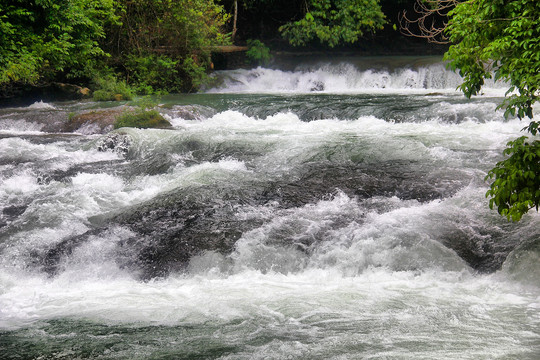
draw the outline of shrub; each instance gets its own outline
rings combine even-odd
[[[93,97],[94,101],[116,101],[131,100],[133,97],[132,91],[128,85],[123,81],[118,81],[113,75],[108,75],[103,77],[98,77],[94,79],[95,87],[96,89],[93,93]]]
[[[530,139],[525,136],[521,137],[508,143],[506,148],[503,153],[508,156],[505,160],[498,162],[494,168],[487,173],[486,180],[495,179],[486,194],[490,198],[489,205],[491,209],[496,208],[501,215],[506,216],[508,220],[519,221],[525,213],[534,208],[538,211],[540,200],[540,141]]]
[[[183,90],[189,92],[196,90],[207,81],[207,77],[206,68],[204,64],[198,63],[194,57],[188,57],[183,60],[182,66],[182,71],[184,75],[184,86]]]
[[[178,61],[166,55],[149,54],[145,55],[130,54],[126,57],[124,66],[131,85],[138,94],[143,94],[147,95],[156,93],[159,89],[161,93],[172,92],[179,92],[182,87],[182,82],[178,75]]]
[[[247,42],[248,50],[246,54],[250,62],[257,65],[267,65],[270,61],[272,57],[270,53],[270,49],[263,43],[259,40],[249,39]]]
[[[130,111],[126,112],[118,117],[114,124],[115,129],[123,127],[148,128],[166,128],[171,127],[171,124],[156,110],[146,110],[142,111]]]

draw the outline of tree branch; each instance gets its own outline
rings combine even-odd
[[[448,22],[437,23],[438,18],[447,18],[449,13],[455,6],[461,2],[460,0],[416,0],[414,11],[420,16],[415,19],[409,18],[406,11],[401,12],[398,19],[400,26],[400,31],[403,35],[407,36],[427,39],[430,42],[438,44],[445,44],[449,43],[449,39],[445,33]]]

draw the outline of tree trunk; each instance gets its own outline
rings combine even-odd
[[[234,11],[233,24],[233,28],[231,38],[232,43],[234,44],[235,37],[237,29],[237,15],[238,9],[237,0],[235,0],[234,3]]]

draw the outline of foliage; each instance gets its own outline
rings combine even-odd
[[[53,81],[71,80],[83,83],[97,77],[103,77],[100,70],[105,64],[104,60],[109,59],[109,65],[116,67],[134,87],[138,92],[151,93],[162,91],[189,91],[196,88],[203,82],[210,63],[210,52],[213,46],[228,43],[228,37],[222,29],[228,17],[221,6],[215,4],[213,0],[2,0],[0,4],[0,89],[15,84],[41,84]],[[99,91],[97,97],[111,97],[104,91]]]
[[[187,81],[185,83],[185,90],[189,92],[195,89],[198,89],[202,84],[206,82],[207,78],[206,67],[207,63],[203,65],[198,63],[195,56],[191,57],[186,57],[182,64],[182,70],[185,75],[184,77]]]
[[[117,23],[118,18],[115,14],[114,0],[3,0],[0,4],[0,84],[19,83],[34,84],[60,76],[68,78],[80,78],[90,73],[98,60],[106,55],[97,42],[105,36],[104,25]]]
[[[93,99],[96,101],[114,101],[131,100],[133,96],[132,91],[126,83],[122,81],[117,80],[113,75],[109,75],[104,77],[99,77],[94,80],[96,89],[93,93]]]
[[[149,110],[142,112],[127,112],[123,114],[118,117],[114,124],[115,129],[124,127],[147,128],[167,128],[171,126],[171,124],[159,114],[159,112],[155,110]]]
[[[157,91],[166,92],[178,92],[182,90],[182,79],[178,76],[179,68],[178,60],[174,60],[169,56],[161,54],[152,54],[144,55],[128,54],[123,64],[125,69],[126,75],[131,85],[138,94],[152,94]]]
[[[516,115],[521,118],[526,117],[533,118],[532,105],[538,100],[540,79],[540,2],[533,0],[504,1],[500,0],[477,0],[460,3],[450,14],[452,18],[448,27],[450,39],[455,45],[451,46],[446,55],[452,69],[458,69],[464,80],[461,88],[466,96],[477,95],[485,80],[491,78],[493,73],[496,80],[501,79],[509,82],[511,86],[507,97],[501,107],[506,109],[506,115]]]
[[[271,58],[270,50],[265,44],[258,40],[249,39],[247,42],[248,50],[246,54],[250,62],[259,65],[266,65],[270,62]]]
[[[150,128],[167,128],[172,126],[158,111],[154,109],[157,104],[148,96],[144,96],[135,102],[136,108],[135,110],[126,111],[117,118],[114,124],[115,129],[123,127]]]
[[[140,54],[144,54],[150,51],[163,51],[181,55],[192,54],[196,51],[208,51],[210,46],[227,43],[228,37],[220,31],[228,18],[222,7],[209,0],[117,0],[124,10],[121,17],[122,27],[111,29],[110,39],[115,48],[113,51],[119,52],[126,50]]]
[[[315,39],[331,47],[344,43],[354,43],[368,31],[372,32],[382,28],[385,23],[385,16],[382,12],[380,7],[379,0],[310,0],[304,17],[298,21],[290,22],[281,27],[280,30],[285,38],[293,45],[297,46],[302,45],[306,45]]]
[[[500,108],[505,109],[505,116],[533,117],[533,105],[538,101],[540,81],[540,2],[536,0],[516,0],[512,1],[494,0],[474,0],[460,3],[450,14],[451,20],[447,29],[453,43],[445,57],[450,63],[451,69],[458,70],[464,81],[460,88],[469,97],[478,93],[484,84],[484,80],[493,77],[508,82],[511,86]],[[528,141],[526,137],[521,137],[509,143],[503,154],[511,156],[499,163],[490,171],[486,179],[495,179],[486,195],[491,198],[489,203],[492,208],[496,205],[499,213],[510,219],[517,221],[530,209],[534,207],[538,210],[540,202],[539,190],[540,186],[540,145],[537,139],[539,122],[532,120],[526,130],[533,136]]]
[[[154,93],[158,88],[169,92],[190,91],[197,88],[204,80],[210,64],[210,52],[213,46],[230,43],[228,37],[222,29],[229,16],[224,12],[222,7],[209,0],[118,0],[124,10],[121,20],[123,26],[110,28],[109,45],[110,52],[120,56],[120,62],[124,64],[129,83],[142,93]]]
[[[496,206],[498,211],[501,215],[506,216],[508,220],[519,221],[523,215],[533,208],[538,211],[540,200],[540,140],[535,140],[531,141],[525,136],[521,137],[508,143],[504,153],[508,158],[498,163],[488,174],[486,179],[495,179],[486,195],[491,197],[489,205],[492,210]]]

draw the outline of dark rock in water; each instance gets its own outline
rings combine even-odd
[[[122,258],[123,265],[139,273],[142,279],[164,276],[172,272],[182,271],[186,266],[191,258],[206,251],[212,251],[227,254],[232,251],[236,242],[244,232],[252,229],[261,224],[258,220],[237,218],[235,206],[251,201],[240,192],[222,188],[221,192],[211,187],[196,188],[163,196],[129,213],[120,215],[114,221],[130,228],[137,236],[122,242],[120,246],[119,252],[124,253],[138,249],[132,256]]]
[[[202,120],[211,117],[216,114],[216,109],[207,106],[199,105],[164,105],[160,107],[160,112],[168,115],[174,118],[181,118],[185,120]]]
[[[27,205],[23,205],[19,206],[14,205],[12,206],[8,206],[2,209],[2,213],[4,216],[15,217],[16,217],[22,214],[26,210],[28,206]]]
[[[129,173],[131,166],[122,160],[108,160],[106,161],[100,161],[84,164],[78,164],[68,168],[69,169],[58,169],[48,172],[40,172],[37,176],[37,182],[41,185],[48,184],[52,181],[56,181],[60,182],[69,183],[72,177],[74,177],[81,173],[94,174],[120,172]]]
[[[376,196],[384,196],[388,197],[395,196],[403,200],[416,200],[424,202],[447,197],[452,195],[464,185],[468,183],[469,179],[453,179],[452,187],[445,183],[452,174],[439,175],[438,173],[431,174],[425,170],[418,170],[414,163],[406,162],[390,161],[392,162],[381,162],[377,164],[356,164],[338,165],[322,162],[306,165],[297,184],[299,188],[296,194],[301,194],[306,191],[313,194],[318,198],[322,195],[333,193],[337,188],[349,196],[363,198],[368,198]],[[461,174],[454,174],[456,177]]]
[[[350,176],[344,177],[343,171],[338,171],[335,167],[332,172],[315,171],[307,173],[298,181],[288,181],[250,183],[243,187],[229,186],[218,188],[214,186],[201,186],[177,190],[161,196],[107,220],[110,225],[64,241],[48,252],[37,257],[37,261],[44,270],[51,274],[56,273],[63,257],[70,255],[74,248],[85,242],[92,235],[106,234],[111,226],[127,227],[134,235],[117,243],[116,261],[120,266],[128,269],[143,279],[148,279],[166,276],[172,272],[184,271],[192,257],[208,251],[228,254],[232,252],[236,243],[244,233],[261,226],[265,220],[260,218],[246,218],[238,215],[238,210],[245,206],[259,206],[276,202],[281,209],[300,207],[316,202],[342,188],[353,196],[355,187],[362,183],[366,185],[366,179],[347,172]],[[323,240],[312,237],[295,240],[295,244],[288,244],[286,237],[281,240],[284,246],[292,246],[297,250],[309,252],[309,248],[316,242]]]
[[[245,218],[238,215],[237,211],[244,206],[257,206],[276,201],[286,207],[301,206],[316,200],[316,195],[298,184],[286,183],[274,183],[270,186],[266,183],[249,184],[246,189],[231,187],[201,186],[179,190],[160,196],[146,203],[131,209],[106,221],[110,224],[82,235],[66,239],[45,253],[35,254],[35,264],[51,275],[60,271],[61,260],[72,253],[73,249],[84,243],[91,236],[99,236],[108,232],[111,225],[126,227],[135,235],[118,242],[116,262],[122,267],[127,268],[142,279],[147,279],[166,276],[170,273],[184,270],[192,257],[207,251],[229,254],[237,241],[244,233],[262,225],[264,220],[256,218]],[[303,195],[295,196],[299,189],[304,189]]]
[[[129,228],[135,235],[118,243],[116,262],[122,267],[128,268],[142,279],[148,279],[165,276],[172,272],[183,271],[192,257],[205,251],[215,251],[225,254],[230,253],[243,232],[260,225],[259,221],[238,219],[235,215],[234,203],[226,203],[223,198],[232,197],[238,203],[241,197],[238,193],[234,194],[224,192],[217,196],[209,187],[185,192],[177,192],[165,195],[113,218],[109,221],[112,226],[123,226]],[[99,236],[108,233],[108,227],[106,226],[65,240],[46,252],[33,254],[35,265],[51,275],[59,273],[62,258],[70,255],[76,247],[88,240],[90,236]]]
[[[30,255],[33,260],[32,262],[32,266],[39,268],[43,271],[51,276],[57,275],[61,271],[60,264],[62,259],[72,254],[75,248],[87,241],[90,236],[100,234],[103,229],[93,229],[81,235],[68,238],[55,245],[54,247],[44,251],[33,250]]]
[[[131,142],[130,138],[127,135],[116,133],[110,134],[100,140],[98,144],[98,150],[103,152],[108,151],[113,151],[119,153],[123,155],[127,155]]]
[[[25,212],[28,207],[28,204],[24,204],[22,205],[13,205],[4,207],[0,216],[0,228],[2,228],[6,226],[11,222],[15,220],[21,215]]]
[[[463,227],[458,223],[452,226],[452,222],[446,222],[444,226],[442,225],[434,236],[445,246],[453,250],[475,270],[481,273],[491,273],[499,270],[510,252],[515,248],[517,242],[512,239],[508,239],[506,233],[500,229],[489,229],[476,225]]]
[[[323,91],[325,90],[325,86],[323,82],[317,81],[316,82],[315,81],[310,89],[310,91],[314,92],[317,91]]]
[[[452,195],[462,184],[456,180],[456,188],[439,187],[433,178],[424,173],[413,173],[406,163],[379,164],[375,166],[356,164],[341,166],[318,161],[317,165],[307,165],[298,173],[288,178],[271,181],[265,180],[242,183],[230,183],[182,187],[118,214],[106,215],[92,223],[99,228],[85,234],[67,239],[46,252],[35,255],[36,263],[49,273],[54,274],[60,271],[61,260],[92,236],[107,237],[111,229],[117,226],[128,229],[131,235],[117,242],[114,256],[118,265],[128,269],[143,280],[166,276],[171,273],[184,271],[192,257],[210,251],[227,255],[233,251],[236,243],[244,234],[263,225],[269,218],[240,216],[242,209],[270,205],[278,210],[292,209],[315,203],[339,191],[361,200],[379,196],[395,196],[405,199],[427,201]],[[490,229],[479,228],[469,231],[450,221],[446,228],[435,229],[432,237],[453,250],[479,272],[490,272],[498,270],[515,242],[504,242],[504,231],[497,233]],[[308,255],[326,238],[323,231],[319,234],[302,237],[302,232],[296,234],[294,244],[290,240],[287,233],[280,234],[278,229],[276,234],[269,234],[270,240]],[[363,221],[362,213],[353,218],[334,219],[331,226],[345,226],[352,221],[359,223]],[[156,171],[165,171],[168,163],[158,156]],[[151,163],[141,160],[141,171],[150,171]],[[137,168],[132,161],[130,169]]]

